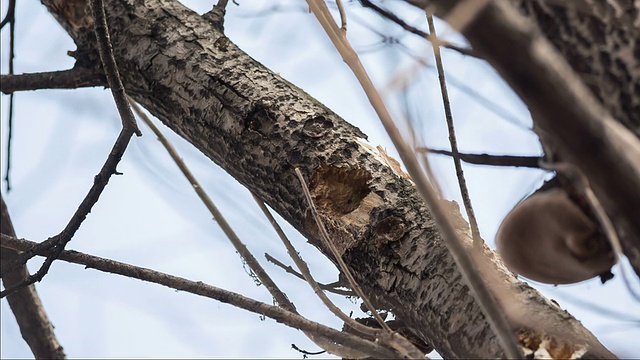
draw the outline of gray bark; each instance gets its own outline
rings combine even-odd
[[[366,136],[298,88],[273,73],[241,51],[211,23],[174,1],[164,0],[134,1],[106,0],[108,21],[117,61],[127,92],[172,129],[190,142],[273,208],[326,254],[320,243],[315,222],[311,217],[293,169],[299,166],[309,184],[324,222],[347,263],[352,269],[364,290],[378,306],[391,310],[423,340],[431,344],[445,357],[467,357],[494,358],[502,354],[497,340],[462,278],[422,200],[409,180],[398,176],[356,140]],[[511,288],[509,303],[521,305],[524,313],[513,321],[514,331],[521,330],[522,337],[530,344],[548,334],[557,341],[551,353],[564,354],[585,346],[591,357],[614,357],[578,321],[508,273],[487,249],[492,272]],[[82,62],[96,55],[91,50],[91,21],[80,10],[82,1],[63,2],[43,1],[78,44]],[[450,212],[467,244],[471,244],[468,226],[461,218],[457,206],[449,204]]]
[[[22,336],[36,358],[61,359],[65,358],[65,354],[55,335],[52,325],[43,307],[34,285],[30,285],[8,296],[7,300],[11,309],[15,316]],[[5,288],[13,287],[28,278],[29,274],[27,267],[24,265],[3,275],[2,281]],[[15,237],[15,231],[8,210],[2,197],[0,197],[0,233]],[[17,251],[7,248],[0,248],[0,258],[3,263],[9,261],[17,255]]]

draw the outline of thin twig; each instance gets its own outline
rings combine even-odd
[[[386,108],[382,99],[357,56],[346,40],[341,36],[334,21],[330,17],[326,8],[321,0],[306,0],[311,9],[345,62],[349,66],[361,85],[364,91],[396,148],[419,192],[424,199],[441,231],[446,245],[457,264],[460,271],[485,314],[500,341],[506,356],[510,358],[522,358],[522,354],[519,348],[512,330],[504,312],[481,277],[477,259],[467,252],[462,242],[457,236],[455,229],[449,220],[446,213],[439,203],[437,197],[423,173],[415,155],[404,140]]]
[[[94,28],[96,35],[101,59],[107,80],[110,86],[122,120],[123,127],[107,159],[96,177],[92,186],[65,228],[61,233],[38,244],[34,248],[20,254],[14,259],[1,266],[0,271],[0,276],[7,271],[14,269],[21,265],[34,256],[37,251],[44,250],[51,250],[50,254],[41,266],[37,272],[21,283],[13,287],[0,292],[0,299],[16,291],[22,287],[29,285],[41,280],[48,272],[53,262],[72,238],[101,195],[111,176],[118,173],[116,168],[128,145],[134,133],[141,134],[136,124],[128,104],[122,83],[120,79],[106,25],[106,17],[102,0],[92,0],[92,8],[95,21]]]
[[[246,297],[240,294],[228,291],[200,282],[191,281],[187,279],[132,265],[79,252],[64,250],[59,255],[59,259],[68,262],[83,265],[87,268],[92,268],[98,270],[165,286],[174,289],[210,298],[262,315],[266,316],[291,327],[323,337],[332,339],[340,345],[354,349],[371,356],[382,358],[397,358],[396,353],[378,344],[344,332],[339,331],[309,320],[299,315],[282,308],[257,301]],[[0,238],[0,246],[20,251],[26,251],[37,246],[37,243],[22,239],[18,239],[2,234]],[[48,250],[39,250],[36,255],[49,256],[52,252]]]
[[[7,13],[0,23],[0,29],[2,29],[6,24],[14,21],[15,17],[15,10],[16,0],[9,0],[8,8],[7,9]]]
[[[260,282],[264,285],[279,305],[290,311],[295,312],[295,307],[282,291],[277,286],[257,260],[240,239],[214,203],[200,184],[172,145],[159,129],[133,100],[129,99],[130,104],[138,116],[152,131],[169,154],[174,162],[191,185],[200,199],[212,215],[231,243],[242,258],[257,277]]]
[[[106,78],[114,98],[124,128],[131,128],[138,137],[142,135],[135,121],[135,119],[128,103],[125,90],[121,80],[117,64],[115,58],[107,24],[104,4],[102,0],[91,0],[91,7],[94,20],[94,29],[98,46],[100,57]]]
[[[51,250],[48,257],[37,272],[21,283],[11,288],[6,289],[0,293],[0,299],[25,286],[29,285],[41,280],[48,272],[53,262],[71,239],[93,207],[113,174],[118,174],[116,167],[125,151],[130,140],[133,134],[132,130],[123,128],[120,133],[108,157],[100,171],[94,178],[94,183],[65,228],[61,233],[42,242],[35,245],[33,249],[30,249],[21,253],[14,259],[1,265],[0,276],[5,273],[20,266],[40,252],[47,250]]]
[[[400,26],[405,30],[411,33],[421,37],[435,44],[435,39],[430,36],[431,35],[407,23],[392,12],[379,6],[368,0],[361,0],[361,4],[365,7],[370,8],[383,17],[395,23]],[[442,47],[456,51],[461,54],[477,58],[482,58],[472,49],[466,48],[447,42],[438,40],[437,43]]]
[[[373,316],[378,322],[382,329],[389,331],[391,330],[376,310],[376,308],[368,299],[357,283],[350,270],[342,258],[341,255],[333,243],[319,215],[311,194],[299,168],[295,168],[295,172],[301,184],[306,200],[320,232],[320,234],[325,246],[330,250],[349,283],[349,284],[356,293],[363,301]]]
[[[306,280],[304,276],[292,267],[283,263],[267,253],[265,253],[266,260],[281,268],[286,272],[302,280]],[[338,295],[349,296],[357,296],[354,292],[350,290],[344,290],[336,288],[341,285],[338,283],[332,284],[328,284],[318,283],[318,286],[323,290],[334,293]]]
[[[303,277],[311,287],[322,302],[331,312],[343,321],[361,333],[376,337],[380,336],[377,329],[370,328],[356,322],[335,305],[326,295],[311,274],[306,262],[303,260],[284,233],[279,225],[275,220],[264,204],[254,194],[254,199],[270,222],[286,248],[289,255],[296,265]]]
[[[442,97],[449,136],[449,140],[452,152],[453,159],[459,186],[463,202],[469,222],[472,234],[475,249],[482,249],[483,241],[480,235],[477,220],[475,216],[460,159],[450,103],[442,59],[439,46],[438,41],[432,42]],[[431,35],[434,39],[438,39],[434,23],[432,14],[427,13],[427,20]]]
[[[16,20],[15,15],[15,0],[11,0],[9,4],[8,12],[5,18],[2,22],[0,29],[8,22],[9,24],[9,74],[13,76],[14,72],[15,46],[15,24]],[[12,93],[9,98],[8,132],[7,137],[7,153],[5,173],[5,179],[8,193],[11,189],[11,180],[10,182],[11,165],[12,155],[11,157],[12,145],[14,106],[14,94]]]
[[[301,349],[294,344],[291,344],[291,347],[295,350],[303,354],[303,358],[306,358],[306,355],[319,355],[324,353],[327,351],[311,352]]]
[[[458,153],[460,159],[465,162],[472,164],[492,166],[526,167],[531,168],[540,168],[539,162],[542,158],[538,156],[520,156],[502,155],[480,154],[476,154]],[[453,156],[453,152],[446,150],[440,150],[423,147],[419,147],[415,149],[419,153],[430,153],[449,156]]]
[[[388,343],[403,354],[403,356],[411,358],[424,358],[424,354],[413,344],[399,334],[394,332],[384,320],[377,311],[375,307],[366,296],[356,281],[331,239],[320,217],[308,187],[300,170],[296,167],[294,170],[301,184],[304,194],[313,217],[317,225],[325,247],[329,248],[346,278],[350,286],[362,300],[366,307],[372,314],[373,317],[384,331],[375,335],[379,340]],[[347,324],[357,330],[363,327],[363,325],[354,321],[348,321]],[[385,335],[390,335],[390,339],[383,337]],[[364,328],[371,329],[368,327],[364,326]]]
[[[291,312],[298,313],[294,305],[280,289],[271,278],[253,255],[242,242],[194,176],[171,144],[150,119],[132,99],[129,99],[132,107],[138,116],[148,125],[192,186],[201,200],[203,202],[243,260],[249,267],[258,280],[263,284],[274,298],[278,305]],[[310,333],[305,333],[310,339],[320,346],[333,354],[337,354],[343,357],[357,357],[362,355],[362,353],[355,352],[350,349],[340,347],[335,345],[332,340],[316,336]]]
[[[0,92],[7,94],[19,91],[49,89],[72,89],[88,87],[104,86],[108,86],[104,74],[92,69],[76,67],[66,70],[58,71],[12,75],[0,75]]]

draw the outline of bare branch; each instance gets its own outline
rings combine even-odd
[[[87,87],[108,86],[104,75],[92,69],[88,69],[79,67],[75,67],[71,69],[59,71],[36,73],[30,73],[14,75],[0,75],[0,91],[6,94],[10,94],[19,91],[49,89],[73,89]]]
[[[30,285],[8,296],[7,300],[18,324],[22,336],[30,348],[35,358],[62,359],[66,358],[64,351],[57,339],[52,325],[43,307],[34,285]],[[28,278],[29,274],[27,267],[24,265],[5,274],[2,279],[5,288],[12,287]],[[15,232],[4,200],[0,197],[0,233],[10,236],[15,238]],[[19,252],[15,250],[2,247],[0,254],[0,258],[3,262],[13,259]]]
[[[135,119],[127,101],[125,89],[122,83],[115,59],[107,25],[104,5],[102,0],[92,0],[91,3],[92,14],[94,19],[94,29],[98,46],[100,57],[106,78],[114,98],[119,113],[122,120],[123,127],[126,129],[131,128],[138,137],[142,135],[135,121]]]
[[[200,199],[212,215],[231,243],[249,267],[256,275],[259,281],[264,285],[280,306],[290,311],[295,312],[295,307],[282,291],[278,287],[266,272],[246,246],[240,239],[214,203],[189,169],[175,149],[172,145],[159,129],[132,99],[128,99],[135,112],[152,131],[169,154],[172,159],[189,182]]]
[[[535,156],[518,156],[502,155],[480,154],[475,154],[457,153],[462,161],[472,164],[482,165],[497,166],[522,167],[535,168],[540,168],[539,162],[543,157]],[[420,153],[431,153],[449,156],[453,156],[452,151],[432,149],[424,147],[420,147],[416,149]]]
[[[283,263],[277,259],[265,252],[265,258],[270,262],[284,270],[286,272],[302,280],[306,280],[304,276],[290,266]],[[348,296],[357,296],[353,291],[349,290],[343,290],[336,287],[341,285],[339,284],[326,284],[318,283],[318,286],[323,290],[334,293],[339,295]]]
[[[474,245],[476,249],[481,249],[483,242],[479,230],[477,220],[474,213],[468,189],[461,164],[451,109],[442,59],[439,46],[438,41],[432,42],[442,97],[449,136],[449,140],[452,151],[453,159],[459,186],[464,205],[471,229]],[[437,40],[437,36],[432,14],[427,13],[427,20],[432,37]]]
[[[29,249],[21,253],[12,260],[2,264],[0,271],[0,276],[4,275],[6,272],[16,268],[44,250],[52,250],[43,264],[37,272],[21,283],[11,288],[6,289],[0,293],[0,298],[4,297],[23,287],[39,281],[45,276],[53,262],[71,239],[93,207],[113,174],[118,174],[116,167],[125,151],[133,133],[131,129],[122,129],[106,161],[98,174],[94,177],[94,183],[65,228],[61,233],[42,242],[35,245],[33,249]]]
[[[435,44],[437,43],[439,46],[456,51],[464,55],[471,56],[471,57],[480,58],[478,54],[471,49],[463,47],[447,42],[434,39],[431,35],[407,23],[392,12],[379,6],[368,0],[361,0],[361,4],[365,7],[370,8],[383,17],[395,23],[400,26],[405,30]]]
[[[75,251],[64,250],[59,255],[59,259],[68,262],[82,265],[86,268],[92,268],[98,270],[165,286],[176,290],[183,291],[210,298],[262,315],[266,316],[291,327],[332,339],[338,344],[355,349],[371,356],[385,358],[397,358],[396,353],[376,343],[368,341],[344,332],[339,331],[309,320],[299,315],[279,307],[263,303],[246,297],[240,294],[228,291],[200,282],[191,281],[187,279],[128,264]],[[36,248],[37,243],[1,234],[0,239],[0,246],[20,251]],[[36,255],[45,256],[51,256],[51,250],[38,250]]]

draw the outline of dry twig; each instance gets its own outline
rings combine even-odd
[[[521,358],[522,354],[518,346],[510,325],[507,320],[503,311],[494,299],[490,290],[481,277],[478,268],[478,259],[474,259],[457,236],[454,228],[438,201],[437,197],[421,169],[416,157],[402,137],[385,106],[381,97],[375,88],[364,67],[347,41],[340,33],[323,1],[317,0],[306,0],[311,9],[345,62],[350,68],[360,83],[368,98],[399,153],[418,191],[425,200],[441,230],[446,245],[459,267],[460,271],[485,313],[499,339],[507,356],[511,358]]]
[[[355,349],[362,353],[379,358],[397,358],[396,353],[376,343],[368,341],[347,333],[339,331],[309,320],[299,315],[277,306],[269,305],[246,297],[240,294],[228,291],[200,282],[191,281],[187,279],[132,265],[75,251],[64,250],[59,255],[59,259],[68,262],[83,265],[87,268],[91,268],[101,271],[162,285],[176,290],[183,291],[217,300],[273,319],[288,326],[323,337],[332,339],[339,345]],[[0,246],[20,251],[34,248],[38,244],[27,240],[17,238],[2,234],[0,238]],[[36,255],[47,256],[51,255],[51,249],[39,249]]]
[[[432,42],[442,97],[449,136],[449,140],[452,152],[456,174],[462,198],[471,229],[475,249],[482,249],[483,241],[480,235],[477,221],[473,209],[468,189],[464,175],[460,159],[450,103],[442,59],[435,27],[432,14],[427,13],[427,19],[431,36],[437,40]]]
[[[0,271],[0,276],[6,272],[18,267],[34,256],[39,251],[52,249],[45,261],[38,271],[19,284],[0,292],[0,298],[5,297],[23,287],[41,280],[48,272],[53,262],[64,249],[93,207],[113,174],[119,174],[116,168],[128,145],[133,134],[141,134],[136,124],[126,99],[126,95],[119,75],[108,33],[104,8],[102,0],[92,0],[92,8],[94,19],[94,25],[101,59],[107,80],[111,89],[122,120],[123,127],[106,161],[98,174],[94,179],[94,183],[65,228],[61,233],[38,244],[34,248],[21,253],[14,259],[1,266]]]

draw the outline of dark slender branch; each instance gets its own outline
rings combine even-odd
[[[480,56],[472,49],[459,46],[446,42],[441,41],[434,38],[429,34],[409,24],[390,11],[380,7],[369,0],[360,0],[363,7],[370,8],[383,17],[395,23],[400,26],[405,30],[411,33],[421,37],[431,42],[437,41],[438,45],[458,52],[464,55],[480,58]]]
[[[335,315],[360,333],[369,335],[376,339],[380,335],[378,330],[365,326],[356,322],[335,305],[326,295],[322,290],[320,286],[313,277],[308,266],[298,253],[268,210],[264,204],[254,195],[254,199],[257,203],[276,231],[286,248],[288,253],[300,271],[303,277],[314,291],[314,292],[327,308]]]
[[[542,158],[538,156],[520,156],[502,155],[480,154],[473,154],[457,153],[462,161],[472,164],[494,166],[524,167],[533,168],[540,168],[539,163]],[[421,153],[431,153],[449,156],[453,156],[452,152],[447,150],[440,150],[422,147],[415,149]]]
[[[304,276],[298,272],[292,267],[283,263],[267,253],[265,253],[265,258],[270,262],[284,270],[286,272],[302,280],[305,280]],[[336,287],[341,285],[336,283],[332,284],[328,284],[318,283],[318,286],[323,290],[334,293],[339,295],[350,296],[358,296],[352,291],[339,289]]]
[[[30,73],[14,75],[0,75],[0,91],[6,94],[10,94],[17,91],[48,89],[73,89],[87,87],[108,86],[104,74],[100,73],[95,70],[78,67],[66,70],[37,73]]]
[[[312,352],[307,351],[303,349],[301,349],[294,344],[291,344],[291,347],[295,350],[303,354],[303,355],[306,359],[306,355],[320,355],[324,353],[326,353],[326,351]]]
[[[11,192],[11,179],[10,177],[12,156],[11,156],[13,132],[13,126],[14,94],[12,93],[9,97],[9,105],[8,124],[7,141],[6,162],[5,175],[4,179],[6,182],[6,188],[7,192]]]
[[[104,5],[102,0],[91,0],[92,14],[94,18],[94,28],[100,57],[107,81],[112,92],[124,128],[131,128],[137,136],[141,136],[141,134],[127,100],[125,90],[120,77],[109,34]]]
[[[2,27],[9,21],[9,37],[10,35],[9,44],[9,74],[13,75],[14,71],[15,45],[15,0],[11,0],[9,6],[8,12],[2,23]],[[9,101],[8,135],[7,138],[7,154],[5,174],[5,179],[7,186],[7,193],[11,190],[10,174],[11,166],[12,134],[13,136],[13,124],[14,94],[11,94]]]
[[[123,128],[120,133],[106,161],[98,174],[94,177],[94,183],[65,228],[61,233],[38,244],[32,249],[27,250],[20,254],[13,260],[2,265],[0,272],[0,276],[13,269],[23,264],[40,252],[51,249],[50,254],[37,272],[21,283],[11,288],[6,289],[0,293],[0,298],[7,296],[20,288],[34,283],[41,280],[47,273],[52,263],[63,250],[66,245],[71,239],[93,207],[113,174],[120,174],[116,171],[116,167],[125,151],[133,133],[133,129]]]
[[[433,44],[434,54],[441,92],[449,136],[449,140],[452,152],[456,174],[461,194],[471,229],[474,246],[478,250],[482,247],[483,241],[480,235],[476,217],[475,216],[460,159],[450,103],[442,59],[439,46],[436,40]],[[429,27],[429,31],[434,39],[438,39],[432,15],[427,13],[427,20]]]
[[[0,29],[1,29],[8,23],[10,23],[14,21],[15,17],[15,8],[16,0],[9,0],[9,2],[6,16],[2,20],[0,23]]]
[[[52,249],[51,253],[37,272],[21,283],[13,287],[0,292],[0,299],[16,291],[22,287],[29,285],[41,280],[48,272],[53,262],[62,251],[78,229],[98,199],[113,174],[118,174],[116,168],[128,145],[131,137],[135,133],[141,135],[129,106],[117,68],[106,25],[106,17],[102,0],[92,0],[92,8],[95,21],[94,28],[96,35],[101,59],[107,80],[111,89],[122,120],[123,127],[106,161],[98,174],[94,179],[94,183],[65,228],[61,233],[40,243],[30,250],[22,253],[13,260],[3,264],[0,270],[0,275],[23,264],[35,255],[37,250]]]
[[[83,265],[87,268],[91,268],[101,271],[162,285],[176,290],[183,291],[217,300],[255,313],[267,316],[285,325],[331,339],[337,343],[375,357],[386,358],[398,358],[396,353],[380,345],[317,323],[277,306],[270,305],[245,297],[240,294],[228,291],[200,282],[191,281],[187,279],[124,263],[78,252],[64,250],[59,255],[59,259],[68,262]],[[1,234],[0,239],[0,246],[20,251],[28,251],[37,247],[37,243]],[[49,250],[38,250],[36,255],[49,256],[53,253]]]

